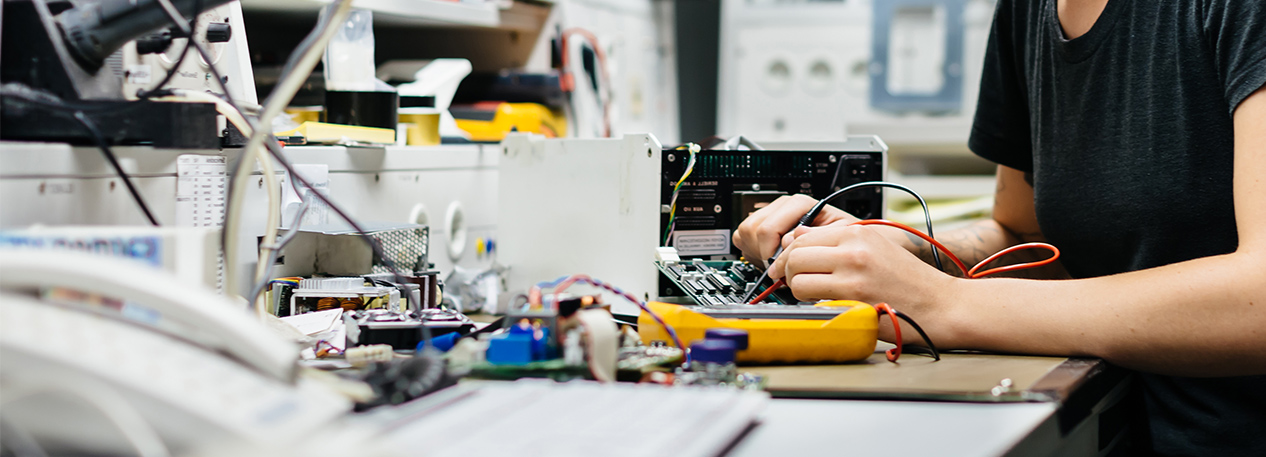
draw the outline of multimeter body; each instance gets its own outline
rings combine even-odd
[[[712,328],[732,328],[746,331],[749,336],[748,349],[738,352],[737,357],[740,363],[839,363],[866,359],[874,352],[877,344],[878,316],[876,309],[864,302],[839,300],[826,302],[816,305],[755,305],[737,304],[722,306],[686,306],[654,302],[647,306],[673,328],[683,342],[703,339],[706,331]],[[638,318],[639,335],[644,343],[670,340],[668,333],[650,316],[644,312]]]

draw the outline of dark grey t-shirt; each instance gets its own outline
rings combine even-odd
[[[1055,13],[1055,0],[1000,0],[987,52],[978,108],[969,144],[974,153],[997,163],[1032,173],[1037,217],[1045,238],[1063,251],[1063,263],[1074,277],[1092,277],[1150,268],[1234,251],[1238,245],[1232,190],[1234,109],[1266,82],[1266,0],[1111,0],[1089,33],[1067,41]],[[1165,455],[1266,455],[1266,440],[1256,436],[1266,430],[1266,377],[1202,379],[1142,375],[1143,404],[1142,443]]]

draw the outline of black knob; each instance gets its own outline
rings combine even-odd
[[[227,42],[231,39],[232,29],[228,23],[217,23],[213,22],[208,24],[206,32],[207,41],[211,43],[220,43]]]
[[[171,44],[173,40],[173,35],[169,29],[164,31],[143,36],[136,40],[136,49],[139,54],[151,54],[164,52]]]

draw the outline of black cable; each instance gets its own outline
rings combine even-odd
[[[923,197],[913,190],[903,185],[882,181],[869,181],[850,185],[834,192],[821,200],[799,221],[799,225],[809,225],[831,200],[838,198],[844,194],[857,189],[869,187],[886,187],[903,191],[916,198],[923,210],[925,216],[926,232],[929,238],[935,238],[929,208]],[[944,271],[938,250],[933,248],[932,252],[935,265],[939,270]]]
[[[131,178],[118,161],[105,138],[95,124],[81,111],[76,110],[73,114],[74,118],[87,130],[97,143],[98,147],[124,184],[135,202],[152,225],[157,227],[161,225],[153,214],[134,184]]]
[[[131,196],[149,222],[156,227],[161,225],[135,186],[129,174],[124,170],[110,147],[109,142],[97,126],[85,115],[85,111],[101,110],[101,106],[82,106],[66,102],[54,95],[37,90],[18,83],[7,83],[0,90],[4,96],[18,99],[40,107],[48,108],[52,111],[62,113],[69,112],[72,118],[84,128],[93,139],[96,145],[113,169],[118,177],[123,181]],[[129,104],[124,106],[124,110],[137,106]]]
[[[886,187],[901,190],[915,197],[919,201],[924,213],[928,237],[934,238],[932,223],[928,206],[923,197],[913,190],[905,186],[895,183],[880,181],[869,181],[849,185],[834,192],[821,200],[810,209],[798,222],[792,230],[801,226],[812,226],[812,223],[830,201],[844,194],[860,188],[871,187]],[[755,283],[757,287],[745,294],[742,302],[747,303],[756,295],[760,285],[768,278],[768,269],[782,252],[783,248],[779,246],[773,256],[767,260],[767,269]],[[934,247],[932,251],[934,263],[938,269],[945,272],[938,251]]]
[[[940,360],[939,352],[930,338],[920,326],[911,318],[903,312],[893,309],[892,312],[899,318],[912,326],[928,346],[926,349],[931,352],[924,352],[922,347],[910,345],[903,345],[902,348],[904,352],[924,355],[928,355],[938,361]],[[920,350],[906,351],[907,346],[911,348],[917,348]],[[880,315],[888,313],[884,310],[879,310]]]

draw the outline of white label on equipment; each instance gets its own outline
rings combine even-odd
[[[129,84],[146,84],[150,83],[152,78],[151,67],[150,65],[143,64],[127,65],[127,76]]]
[[[185,154],[177,157],[177,174],[176,205],[178,226],[207,227],[222,227],[225,209],[225,198],[227,194],[226,160],[224,156]]]
[[[731,230],[698,230],[676,231],[673,235],[673,245],[678,251],[680,257],[704,255],[723,255],[730,254],[731,244]]]

